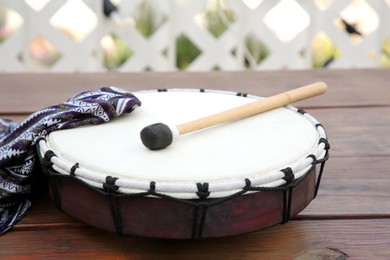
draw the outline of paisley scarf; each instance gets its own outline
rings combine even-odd
[[[31,202],[29,197],[33,174],[34,167],[36,163],[35,144],[38,139],[56,130],[67,129],[85,125],[94,125],[106,122],[125,113],[129,113],[142,104],[137,97],[126,91],[115,87],[104,87],[98,90],[80,93],[63,103],[51,106],[33,114],[20,123],[16,123],[11,120],[0,118],[0,235],[8,230],[24,217],[31,208]]]

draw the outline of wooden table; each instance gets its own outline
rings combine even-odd
[[[313,259],[312,256],[320,257],[331,256],[327,259],[344,259],[348,257],[369,259],[390,258],[390,70],[323,70],[301,71],[259,72],[165,73],[147,73],[121,74],[113,73],[91,74],[0,74],[0,115],[21,120],[27,115],[46,106],[63,101],[79,91],[93,89],[106,85],[114,85],[131,90],[162,88],[194,88],[227,89],[265,96],[317,81],[325,81],[330,87],[325,95],[295,104],[315,116],[326,128],[331,146],[331,157],[327,164],[318,196],[308,207],[290,222],[253,233],[231,237],[196,241],[180,241],[133,237],[121,237],[86,225],[55,209],[45,189],[34,198],[32,212],[9,232],[0,237],[0,257],[53,258],[83,257],[88,258],[111,258],[115,259],[163,257],[170,258],[197,258],[250,259],[262,257],[266,259]]]

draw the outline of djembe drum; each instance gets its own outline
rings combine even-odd
[[[251,102],[260,98],[246,94],[209,90],[167,89],[155,91],[142,91],[134,93],[142,102],[141,108],[110,123],[54,132],[38,142],[38,153],[45,171],[49,175],[50,195],[59,209],[88,224],[124,235],[137,235],[153,237],[183,239],[195,239],[227,236],[250,232],[286,222],[305,208],[316,195],[325,163],[328,157],[329,146],[323,126],[305,111],[287,106],[247,118],[191,133],[180,138],[174,145],[158,151],[151,151],[142,145],[139,134],[143,127],[154,122],[164,121],[176,124]]]

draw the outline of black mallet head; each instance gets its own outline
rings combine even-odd
[[[173,139],[173,134],[169,126],[166,125],[162,123],[157,123],[148,126],[142,129],[141,133],[140,131],[140,136],[143,144],[148,148],[152,150],[157,150],[162,149],[168,146],[172,143]]]

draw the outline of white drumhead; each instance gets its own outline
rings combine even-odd
[[[149,124],[161,122],[177,125],[247,103],[255,101],[255,97],[244,97],[224,92],[207,92],[176,90],[165,92],[149,91],[133,93],[141,100],[142,105],[130,114],[121,117],[105,124],[52,132],[48,137],[47,144],[61,160],[72,165],[77,162],[81,168],[103,176],[112,176],[129,182],[140,183],[153,181],[172,192],[183,192],[179,187],[177,191],[172,188],[206,182],[225,183],[243,182],[245,178],[261,178],[286,167],[296,165],[305,160],[308,155],[317,151],[320,136],[313,122],[291,107],[277,109],[241,120],[202,130],[181,136],[170,146],[162,150],[152,151],[146,148],[140,140],[140,131]],[[128,184],[128,189],[134,189],[135,185]]]

